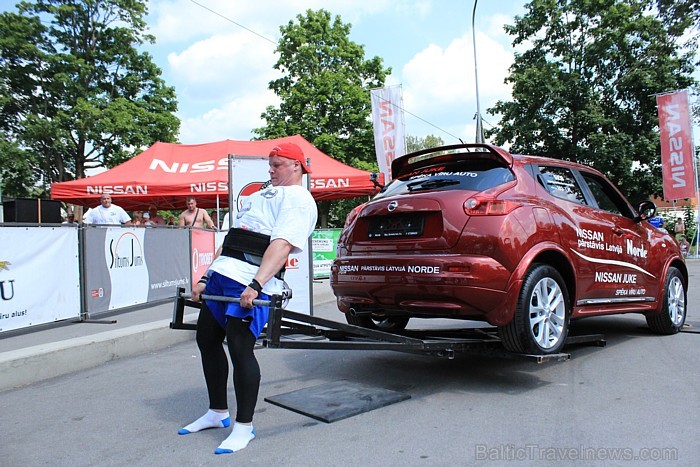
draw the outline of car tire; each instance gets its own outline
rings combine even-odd
[[[652,331],[658,334],[667,335],[677,334],[683,326],[686,318],[687,294],[686,285],[683,277],[679,270],[674,267],[670,267],[664,284],[662,309],[658,314],[651,316],[646,316],[647,323]]]
[[[499,328],[499,334],[506,349],[513,352],[531,354],[552,354],[560,352],[565,343],[568,333],[571,306],[569,298],[568,290],[560,273],[552,266],[541,264],[534,264],[526,275],[520,292],[513,319],[510,323]]]
[[[389,332],[400,331],[406,328],[410,318],[406,317],[388,317],[380,319],[374,318],[370,315],[353,316],[348,313],[346,315],[346,320],[349,324],[365,328]]]

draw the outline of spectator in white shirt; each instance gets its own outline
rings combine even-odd
[[[124,209],[116,205],[112,204],[112,199],[110,194],[102,194],[100,200],[100,205],[88,212],[84,218],[85,224],[108,225],[131,224],[131,219]]]

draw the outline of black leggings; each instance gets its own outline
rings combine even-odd
[[[202,358],[202,364],[210,402],[209,408],[215,410],[224,410],[228,408],[227,400],[228,362],[222,342],[226,338],[233,367],[233,381],[237,406],[236,421],[242,423],[251,423],[257,400],[261,376],[259,365],[254,354],[254,346],[257,338],[250,332],[248,323],[240,318],[228,317],[226,330],[222,329],[213,316],[206,304],[202,303],[197,324],[196,339]]]

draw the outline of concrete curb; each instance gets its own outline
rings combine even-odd
[[[194,332],[175,332],[169,328],[170,319],[158,321],[66,340],[34,346],[0,354],[0,391],[23,386],[58,376],[94,367],[118,358],[134,356],[153,351],[158,351],[179,343],[194,339]]]

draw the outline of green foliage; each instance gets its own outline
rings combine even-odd
[[[5,193],[20,194],[16,181],[20,179],[29,186],[40,184],[46,189],[50,183],[84,177],[85,169],[104,166],[111,167],[131,157],[143,147],[158,141],[173,142],[180,125],[175,113],[177,106],[174,89],[165,85],[160,76],[161,72],[147,53],[139,52],[136,47],[155,39],[147,34],[144,17],[147,12],[145,2],[138,0],[38,0],[18,3],[18,11],[0,13],[0,128],[7,144],[21,152],[25,162],[17,160],[18,153],[2,156],[11,160],[9,165],[2,164],[3,178],[10,181]]]
[[[675,233],[674,228],[677,218],[680,217],[684,220],[685,230],[685,237],[691,242],[696,237],[697,227],[696,218],[697,212],[691,205],[686,205],[681,208],[683,212],[679,215],[679,210],[667,210],[656,214],[664,219],[664,227],[671,235],[675,237]]]
[[[356,197],[354,198],[350,198],[337,200],[332,203],[329,211],[328,220],[328,228],[340,228],[344,227],[347,216],[354,208],[368,201],[370,197]]]
[[[500,125],[487,132],[496,144],[510,143],[512,152],[534,154],[586,163],[605,173],[629,196],[633,204],[661,191],[661,175],[657,112],[654,94],[696,85],[691,75],[696,44],[682,41],[697,23],[685,21],[684,12],[698,10],[695,2],[687,2],[686,9],[668,9],[659,15],[652,0],[533,0],[526,5],[527,13],[505,28],[514,39],[514,47],[529,46],[524,52],[516,54],[507,82],[513,85],[512,101],[499,101],[488,113],[501,116]],[[660,0],[660,4],[676,5],[680,3]]]
[[[686,231],[685,235],[689,242],[693,243],[692,242],[696,237],[697,230],[697,226],[696,219],[697,211],[690,206],[687,205],[683,207],[683,217]]]
[[[656,216],[662,218],[664,222],[662,226],[664,228],[668,231],[673,235],[673,227],[675,223],[676,216],[674,212],[669,210],[665,211],[661,211],[657,212]]]
[[[406,138],[406,149],[407,153],[414,152],[419,150],[437,147],[442,146],[445,144],[442,138],[432,135],[428,135],[424,138],[417,137],[408,135]]]
[[[14,144],[1,137],[0,138],[0,182],[3,196],[14,197],[41,197],[44,193],[37,192],[33,189],[32,170],[32,164],[36,163],[32,154],[26,152],[19,148]]]
[[[279,108],[268,107],[262,115],[266,122],[266,126],[253,130],[257,137],[264,139],[300,134],[320,150],[332,157],[352,166],[359,167],[363,164],[372,164],[376,157],[374,147],[369,89],[383,86],[386,77],[392,70],[383,68],[382,61],[378,56],[366,61],[364,47],[348,39],[352,25],[343,23],[339,16],[332,18],[330,12],[323,10],[307,10],[305,16],[297,15],[296,22],[292,21],[280,28],[281,34],[277,49],[280,57],[274,67],[283,73],[282,77],[269,83],[269,88],[279,96],[281,101]],[[329,204],[320,203],[321,227],[328,214]]]

